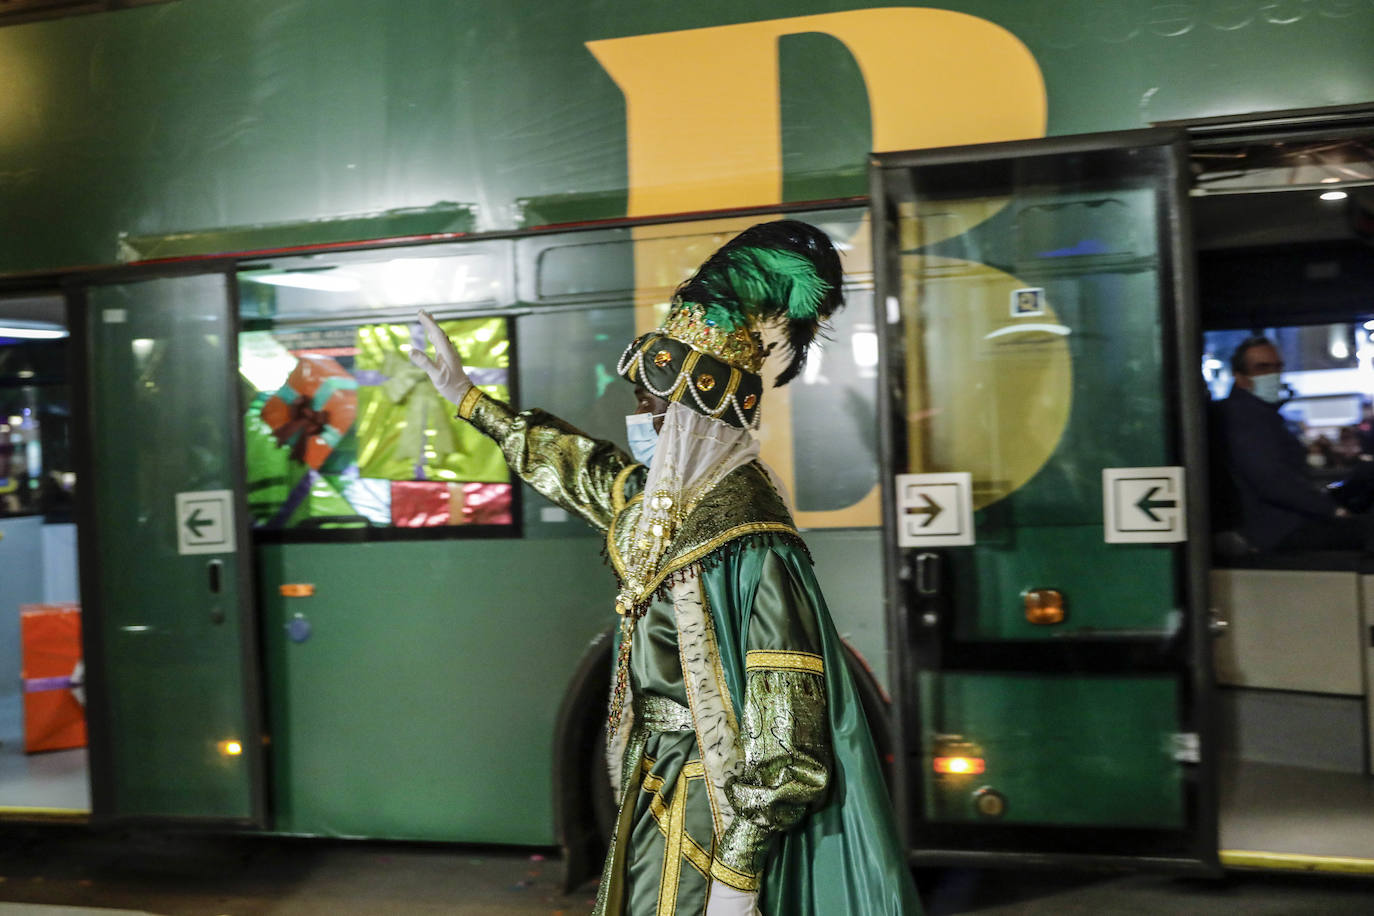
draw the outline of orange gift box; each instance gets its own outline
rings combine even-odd
[[[22,676],[24,689],[25,752],[32,752],[84,747],[87,741],[84,707],[81,626],[79,605],[21,605]]]

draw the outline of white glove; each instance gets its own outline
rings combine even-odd
[[[757,893],[739,890],[713,879],[710,885],[707,908],[704,916],[752,916],[759,912],[756,907]]]
[[[421,310],[418,314],[419,320],[436,351],[437,362],[420,349],[412,348],[408,356],[413,364],[426,372],[434,386],[442,396],[456,405],[460,403],[473,386],[464,369],[461,357],[451,341],[428,312]]]

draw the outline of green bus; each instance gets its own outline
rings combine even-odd
[[[418,306],[442,320],[489,391],[617,440],[631,400],[612,370],[626,339],[652,325],[685,272],[739,228],[786,212],[824,227],[843,253],[849,304],[803,379],[774,393],[760,438],[789,492],[862,687],[913,864],[1079,861],[1213,872],[1221,867],[1370,870],[1374,832],[1359,822],[1370,783],[1369,582],[1359,554],[1215,552],[1210,508],[1222,468],[1208,456],[1208,398],[1221,396],[1229,347],[1263,329],[1288,349],[1307,437],[1359,426],[1368,398],[1374,121],[1374,4],[1358,0],[1193,0],[1187,3],[962,1],[941,7],[583,4],[237,2],[26,2],[0,12],[0,239],[0,692],[4,816],[315,836],[562,846],[570,883],[595,871],[609,798],[597,760],[607,683],[613,583],[594,534],[530,492],[405,369]],[[80,605],[80,668],[30,669],[28,620]],[[89,746],[23,754],[22,731],[40,694],[81,716]]]

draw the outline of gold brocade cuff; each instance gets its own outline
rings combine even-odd
[[[517,414],[510,406],[474,387],[464,398],[458,413],[481,432],[501,445],[514,424]],[[472,404],[467,402],[472,396]],[[467,414],[462,413],[466,406]]]
[[[458,406],[457,411],[457,416],[464,420],[469,420],[478,401],[483,397],[483,392],[473,384],[464,396]]]
[[[768,831],[738,818],[727,831],[711,862],[710,877],[740,891],[753,892],[759,890],[759,880],[767,850]],[[748,854],[749,868],[756,869],[750,873],[727,863],[727,846],[734,836],[736,844],[751,845],[755,840],[745,835],[757,831],[760,851]]]
[[[797,651],[761,650],[749,650],[746,654],[746,670],[790,670],[820,675],[824,675],[824,664],[822,658],[819,654]]]

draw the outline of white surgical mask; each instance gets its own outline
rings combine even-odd
[[[1270,404],[1277,404],[1281,399],[1281,382],[1279,373],[1269,373],[1253,376],[1251,380],[1253,385],[1252,392],[1255,396]]]
[[[656,415],[641,413],[626,415],[626,423],[628,442],[631,453],[635,460],[647,466],[651,464],[660,435],[654,428],[654,420],[665,415],[663,414]]]

